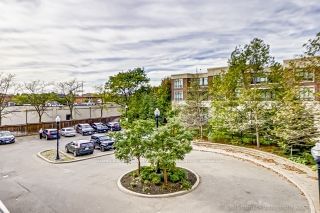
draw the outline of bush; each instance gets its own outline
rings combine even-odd
[[[179,180],[180,182],[180,179],[178,175],[176,174],[170,174],[169,176],[169,180],[174,183],[178,182]]]
[[[161,183],[161,176],[155,173],[152,173],[150,176],[151,181],[152,183],[157,185]]]
[[[142,180],[147,180],[151,181],[151,174],[155,173],[155,170],[151,167],[145,166],[147,167],[142,167],[140,173],[140,177],[141,175]]]
[[[190,188],[192,187],[190,182],[187,180],[183,180],[181,183],[181,187],[186,190],[192,189]]]

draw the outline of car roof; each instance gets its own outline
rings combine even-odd
[[[107,136],[104,134],[94,134],[92,136],[100,137],[103,136]]]
[[[73,129],[74,131],[74,128],[72,127],[65,127],[61,129]]]
[[[80,123],[82,124],[78,124],[81,125],[89,125],[89,123]]]
[[[77,144],[92,142],[89,140],[75,140],[77,141],[72,141],[77,143],[79,143]]]
[[[46,129],[44,130],[52,131],[56,131],[58,129]]]
[[[0,133],[12,133],[9,131],[0,131]]]

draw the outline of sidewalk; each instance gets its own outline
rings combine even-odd
[[[310,208],[310,213],[320,213],[319,207],[318,184],[317,174],[308,167],[291,161],[285,158],[269,153],[253,149],[241,147],[230,145],[213,143],[209,142],[193,142],[193,149],[201,151],[212,152],[216,153],[230,156],[251,162],[264,167],[273,171],[282,176],[292,183],[297,186],[306,197],[308,201]]]

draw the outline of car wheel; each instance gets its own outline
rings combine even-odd
[[[67,153],[69,153],[69,151],[67,147],[65,147],[66,154]]]
[[[101,147],[101,151],[104,152],[105,150],[105,148],[103,147]]]
[[[77,157],[78,155],[76,151],[73,152],[74,157]]]

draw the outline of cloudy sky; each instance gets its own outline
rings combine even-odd
[[[279,60],[290,58],[303,52],[302,44],[310,38],[314,37],[320,29],[320,0],[183,0],[170,1],[166,0],[12,0],[0,0],[0,72],[16,74],[17,81],[27,81],[39,79],[50,81],[70,80],[74,78],[85,82],[86,91],[92,90],[93,85],[103,84],[109,76],[123,70],[138,67],[144,67],[151,79],[152,84],[158,84],[163,77],[176,73],[193,72],[197,69],[203,71],[210,67],[226,65],[229,55],[236,45],[248,43],[254,37],[262,38],[266,43],[271,45],[272,54]]]

